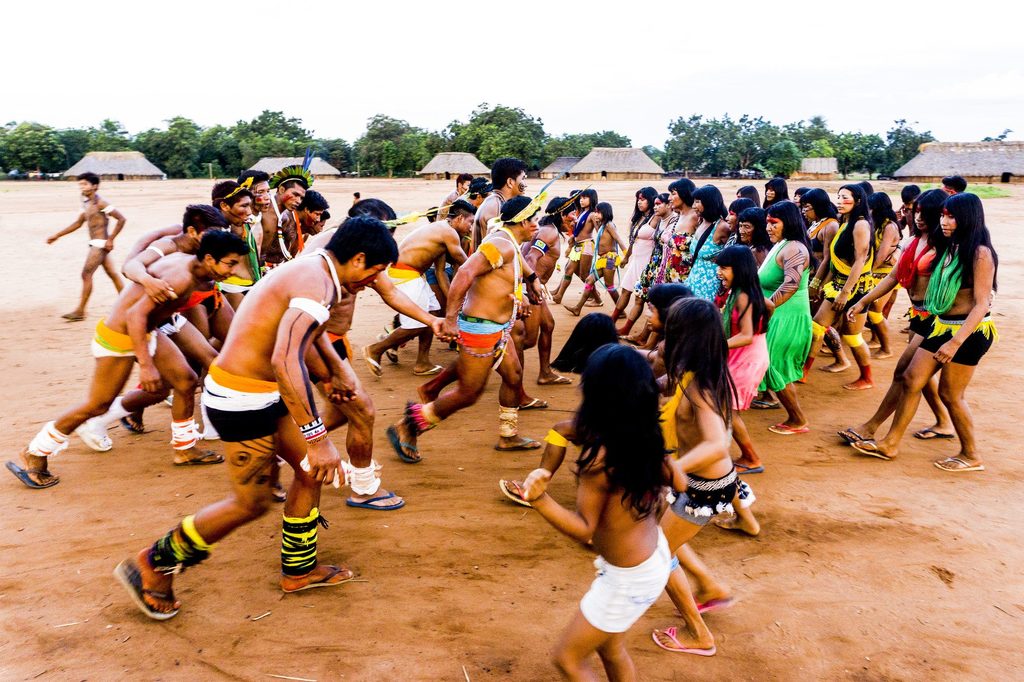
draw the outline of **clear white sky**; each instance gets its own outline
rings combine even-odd
[[[946,141],[968,141],[1014,129],[1010,139],[1024,139],[1024,51],[1019,33],[1024,10],[1012,3],[979,1],[738,2],[734,1],[490,2],[297,1],[51,2],[5,2],[2,121],[33,120],[59,127],[95,125],[107,117],[121,121],[132,134],[180,114],[205,125],[250,119],[264,109],[281,110],[304,121],[319,136],[356,139],[370,116],[381,112],[435,131],[467,115],[481,102],[518,106],[542,119],[549,134],[610,129],[628,135],[636,146],[665,143],[668,122],[681,115],[758,114],[778,124],[823,114],[834,129],[884,133],[896,118],[905,118]]]

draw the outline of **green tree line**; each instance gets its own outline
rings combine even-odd
[[[300,120],[275,111],[264,111],[253,120],[206,127],[180,115],[166,121],[166,128],[153,128],[131,136],[117,120],[105,119],[97,127],[60,129],[34,122],[12,122],[0,128],[0,169],[51,173],[65,170],[90,151],[138,150],[171,177],[232,176],[266,156],[301,156],[307,147],[343,172],[392,177],[411,176],[440,151],[472,152],[486,165],[505,155],[523,159],[532,169],[539,170],[559,156],[584,156],[594,147],[629,147],[632,140],[614,131],[549,135],[541,120],[516,107],[479,105],[464,122],[456,120],[440,131],[430,131],[381,113],[369,119],[365,132],[352,143],[340,138],[318,138]],[[795,171],[805,156],[836,156],[841,173],[890,173],[916,154],[919,145],[934,139],[929,131],[916,131],[906,120],[897,120],[885,135],[831,131],[822,116],[778,126],[760,117],[711,118],[695,115],[671,121],[664,147],[645,146],[644,151],[666,169],[713,175],[747,167],[785,176]]]

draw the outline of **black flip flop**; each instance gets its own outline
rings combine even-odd
[[[933,427],[929,427],[913,433],[913,437],[920,440],[931,440],[938,439],[943,440],[956,438],[955,434],[948,434],[935,431]]]
[[[133,602],[143,614],[154,620],[165,621],[177,615],[178,609],[165,613],[154,610],[144,599],[144,595],[148,594],[157,599],[174,602],[174,593],[161,593],[143,589],[141,573],[133,560],[125,559],[114,570],[114,576],[125,588]]]
[[[60,478],[50,474],[47,482],[41,484],[35,481],[31,478],[30,474],[40,474],[45,472],[24,469],[13,461],[7,461],[5,467],[23,483],[23,484],[32,489],[43,489],[51,487],[59,483]]]

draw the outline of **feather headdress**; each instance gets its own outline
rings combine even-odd
[[[284,183],[292,180],[296,180],[304,184],[306,190],[313,185],[314,178],[309,169],[313,157],[311,148],[307,147],[303,161],[301,165],[297,165],[285,167],[280,170],[271,177],[269,184],[272,190]]]

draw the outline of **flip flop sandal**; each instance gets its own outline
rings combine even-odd
[[[676,637],[677,630],[675,626],[660,630],[655,630],[652,634],[652,638],[656,645],[665,650],[675,653],[684,653],[707,657],[715,655],[718,649],[714,646],[709,649],[704,649],[688,648],[683,646]],[[669,647],[662,643],[658,637],[659,632],[663,634],[673,642],[677,647]]]
[[[766,470],[763,465],[761,465],[754,467],[749,467],[745,465],[734,463],[735,469],[736,467],[738,475],[758,474],[762,473]]]
[[[862,455],[873,457],[887,461],[891,461],[892,458],[877,448],[876,443],[872,440],[864,440],[866,441],[851,442],[850,444],[852,448]]]
[[[494,449],[501,452],[522,451],[526,451],[538,449],[541,447],[541,443],[542,442],[527,438],[517,444],[512,446],[505,446],[495,445]]]
[[[520,485],[513,481],[502,479],[499,482],[499,489],[505,497],[517,504],[527,507],[532,508],[532,504],[523,498],[521,493],[522,489]]]
[[[530,402],[523,405],[520,405],[518,409],[521,411],[525,410],[538,409],[545,409],[549,407],[549,404],[545,401],[541,399],[537,398],[533,398]]]
[[[445,367],[441,365],[434,365],[434,366],[424,371],[413,371],[413,375],[421,377],[428,376],[432,376],[437,374],[441,372]]]
[[[985,471],[985,466],[982,464],[972,464],[958,457],[950,457],[943,460],[933,462],[934,466],[939,469],[948,472],[955,473],[968,472]]]
[[[751,402],[751,408],[764,410],[771,409],[777,409],[781,407],[781,404],[777,401],[773,401],[755,400]]]
[[[698,611],[700,614],[713,613],[713,612],[727,609],[733,606],[737,600],[733,597],[728,597],[724,598],[719,598],[711,599],[706,602],[701,603],[697,602]]]
[[[779,435],[794,435],[808,433],[811,429],[807,426],[796,428],[788,426],[783,423],[779,423],[768,427],[768,430]]]
[[[174,466],[180,466],[207,465],[223,463],[225,458],[219,454],[209,450],[201,450],[186,459],[182,460],[176,455],[174,459]]]
[[[836,432],[839,437],[848,445],[857,442],[863,442],[871,439],[862,436],[851,428],[848,428],[841,431]]]
[[[918,431],[913,434],[913,437],[922,440],[945,439],[954,439],[956,434],[948,434],[935,431],[933,427],[929,427]]]
[[[54,486],[60,482],[59,477],[53,475],[48,472],[37,469],[27,469],[20,466],[11,460],[6,463],[6,468],[25,485],[32,489],[42,489]],[[37,482],[31,478],[31,474],[43,477],[42,483]]]
[[[132,414],[119,419],[122,427],[132,433],[139,434],[145,433],[145,428],[141,418],[135,418]]]
[[[369,355],[367,347],[363,347],[362,352],[363,358],[369,370],[374,376],[378,378],[382,377],[382,369],[380,364],[372,359]]]
[[[350,507],[380,511],[392,511],[397,510],[405,506],[405,500],[401,500],[399,503],[388,506],[375,505],[374,502],[392,499],[398,496],[393,492],[389,492],[387,495],[379,496],[360,502],[355,501],[351,497],[346,499],[346,505]]]
[[[175,600],[173,592],[165,593],[143,589],[141,573],[133,560],[127,559],[118,564],[113,573],[116,579],[124,586],[133,602],[142,613],[153,620],[166,621],[177,615],[178,609],[167,612],[156,611],[145,601],[144,596],[148,595],[156,599],[173,603]]]
[[[555,385],[568,385],[573,383],[571,378],[562,376],[556,376],[558,377],[554,380],[546,382],[542,382],[538,380],[537,384],[542,386]]]
[[[397,364],[399,361],[399,357],[396,349],[390,348],[383,353],[392,364]],[[378,341],[382,341],[388,337],[389,333],[384,333],[377,335],[376,340]]]
[[[401,442],[397,429],[393,426],[389,426],[386,431],[386,435],[396,454],[403,462],[413,464],[422,462],[422,458],[419,454],[418,448],[412,444]],[[416,456],[409,455],[406,450],[412,451]]]
[[[314,582],[308,583],[296,588],[288,589],[282,584],[281,588],[284,593],[293,593],[311,589],[336,586],[355,579],[355,574],[347,568],[335,566],[326,566],[329,570],[328,574]],[[335,578],[343,573],[347,573],[348,577],[335,580]]]

